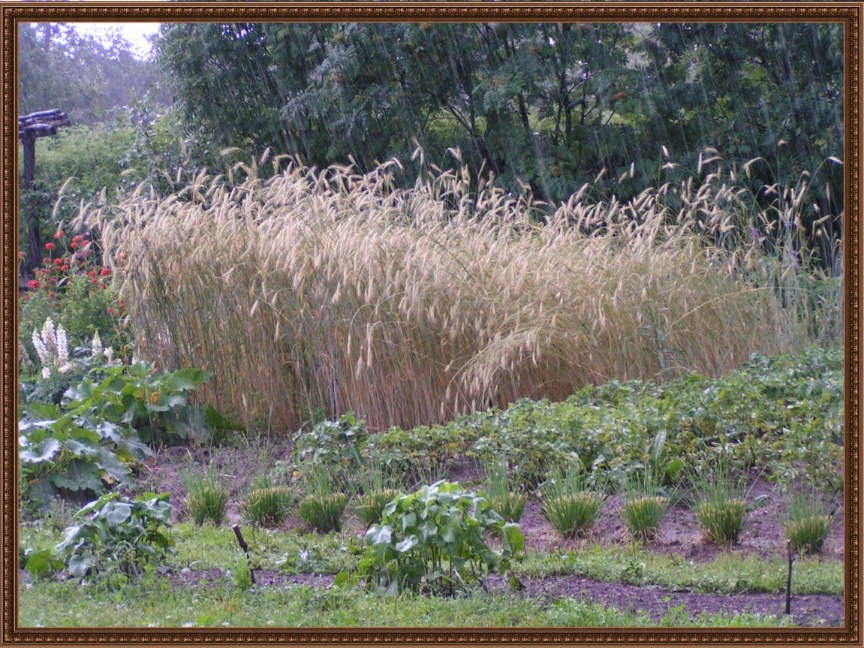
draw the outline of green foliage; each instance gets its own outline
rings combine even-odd
[[[58,492],[102,493],[106,486],[127,482],[130,476],[130,465],[151,454],[144,442],[187,440],[208,431],[208,419],[189,403],[189,396],[207,377],[206,372],[194,369],[155,373],[145,362],[132,365],[104,362],[104,354],[85,349],[91,355],[73,359],[73,367],[66,374],[57,369],[47,379],[37,375],[32,382],[22,385],[21,390],[25,397],[19,422],[19,452],[22,497],[25,503],[41,506]],[[56,398],[59,389],[65,387],[60,404],[40,402],[37,397]]]
[[[791,542],[792,548],[797,551],[807,551],[814,554],[819,553],[831,529],[832,517],[825,513],[825,508],[820,495],[812,485],[809,490],[802,488],[797,489],[791,494],[785,515],[784,528],[787,539]]]
[[[40,577],[57,572],[64,567],[64,562],[54,556],[54,552],[50,549],[33,550],[29,548],[24,553],[23,568],[33,577]]]
[[[527,494],[522,492],[515,492],[511,490],[506,463],[502,461],[493,461],[487,471],[487,482],[486,495],[494,510],[500,514],[506,521],[518,523],[521,518],[527,498]]]
[[[365,422],[354,417],[353,413],[347,412],[335,421],[324,420],[313,424],[308,431],[301,431],[294,439],[296,446],[293,459],[293,465],[298,474],[299,479],[304,480],[323,473],[341,488],[356,490],[358,477],[363,474],[364,461],[361,452],[367,438]]]
[[[136,58],[132,52],[130,44],[117,33],[109,44],[93,36],[80,33],[71,24],[31,22],[22,24],[19,31],[20,65],[18,78],[19,96],[19,112],[23,114],[54,108],[66,111],[73,123],[95,124],[108,119],[119,109],[145,93],[156,79],[157,69],[153,63]]]
[[[401,494],[398,490],[388,488],[380,490],[369,490],[360,495],[356,499],[355,511],[361,521],[367,528],[380,521],[386,504]]]
[[[95,420],[51,404],[34,402],[27,405],[25,413],[19,421],[19,440],[20,490],[23,503],[31,508],[46,505],[57,493],[89,494],[104,492],[106,484],[128,483],[131,475],[129,465],[151,454],[150,450],[139,439],[134,431],[106,420]]]
[[[669,499],[660,494],[661,488],[654,474],[656,470],[649,467],[639,474],[632,474],[626,483],[622,517],[628,529],[633,537],[646,542],[650,542],[655,538],[660,522],[668,507]]]
[[[655,24],[644,29],[622,24],[407,24],[250,25],[234,26],[180,24],[163,27],[155,48],[183,108],[187,127],[215,133],[221,146],[241,145],[296,154],[308,164],[354,163],[360,172],[394,155],[406,159],[417,141],[431,155],[414,160],[414,165],[446,168],[454,163],[448,148],[456,148],[474,176],[481,167],[494,173],[497,185],[509,191],[529,191],[543,200],[565,200],[579,187],[605,171],[597,193],[627,200],[646,184],[675,183],[693,170],[704,174],[713,156],[701,154],[708,146],[740,166],[758,156],[770,161],[748,171],[747,179],[760,201],[772,202],[763,185],[797,180],[802,168],[814,169],[830,156],[841,154],[842,30],[834,24]],[[833,214],[828,229],[839,235],[843,174],[825,169],[833,198],[813,191],[823,214]],[[807,243],[822,246],[813,235]]]
[[[605,544],[583,545],[577,550],[547,554],[531,553],[514,566],[514,573],[520,578],[529,578],[555,576],[580,576],[603,582],[621,582],[640,586],[654,585],[673,590],[681,589],[724,594],[737,594],[746,591],[780,593],[785,591],[787,571],[787,559],[784,554],[769,559],[763,556],[724,550],[715,558],[707,562],[688,560],[680,554],[664,554],[632,544],[624,546]],[[797,562],[793,571],[792,588],[793,594],[811,594],[820,593],[843,594],[843,561],[817,557],[802,556]]]
[[[365,574],[368,589],[376,589],[394,593],[406,590],[452,594],[474,579],[483,578],[490,571],[507,572],[512,560],[524,549],[524,539],[517,524],[507,523],[495,512],[482,494],[464,490],[458,483],[441,481],[390,501],[387,505],[380,524],[371,526],[366,534],[367,551],[360,568]],[[502,551],[495,551],[486,544],[484,537],[489,532],[499,533],[502,538]]]
[[[721,456],[716,465],[693,477],[693,481],[696,518],[706,531],[709,539],[714,542],[727,545],[736,544],[742,531],[749,508],[747,500],[746,475],[733,476],[723,456]]]
[[[184,473],[183,478],[187,491],[185,503],[194,523],[199,526],[206,521],[210,521],[215,525],[219,525],[224,517],[228,499],[228,492],[209,468],[204,474],[194,473]]]
[[[769,358],[754,353],[745,365],[716,379],[690,374],[660,385],[647,381],[613,381],[597,386],[588,386],[561,402],[518,400],[503,410],[479,411],[446,424],[405,430],[395,428],[369,435],[362,454],[398,469],[418,472],[421,467],[428,470],[463,458],[506,457],[512,468],[512,479],[530,486],[541,482],[553,458],[569,458],[582,464],[587,484],[596,489],[617,489],[651,466],[660,485],[667,488],[692,471],[710,470],[722,450],[731,471],[740,472],[752,466],[765,466],[768,478],[782,484],[805,478],[824,485],[829,492],[842,491],[843,396],[842,349],[811,348],[797,354],[784,354]]]
[[[82,579],[92,572],[105,576],[117,573],[130,577],[139,576],[147,565],[162,559],[171,546],[171,541],[164,531],[170,524],[170,507],[168,493],[159,495],[147,493],[132,500],[123,499],[116,493],[107,494],[83,507],[75,515],[76,524],[67,528],[64,533],[64,539],[54,548],[55,555],[62,560],[70,574]]]
[[[625,501],[622,516],[629,531],[636,538],[649,542],[654,539],[658,530],[659,524],[667,505],[667,499],[661,496],[642,495],[630,497]]]
[[[581,465],[570,464],[563,468],[557,467],[551,471],[549,477],[542,486],[542,500],[544,516],[560,534],[566,538],[574,537],[582,533],[591,525],[601,509],[605,499],[602,494],[594,491],[586,490]]]
[[[287,514],[287,509],[293,504],[295,497],[291,489],[286,486],[279,485],[255,489],[248,493],[241,505],[241,509],[245,518],[251,522],[265,526],[277,526]]]
[[[299,504],[299,516],[318,533],[327,533],[333,531],[339,531],[341,527],[341,520],[347,501],[346,495],[342,493],[332,493],[328,494],[316,494],[305,497]]]
[[[94,335],[98,332],[104,348],[112,348],[118,357],[128,357],[131,337],[128,327],[122,318],[125,314],[125,300],[120,299],[110,285],[110,270],[105,274],[100,274],[107,269],[87,260],[75,260],[74,249],[63,251],[47,251],[41,268],[36,268],[36,286],[20,297],[19,320],[19,341],[32,361],[36,361],[37,357],[31,341],[32,331],[40,329],[48,317],[67,332],[69,348],[88,347]],[[59,247],[63,245],[62,239],[53,239]]]
[[[107,370],[105,378],[97,383],[87,378],[66,393],[66,408],[78,416],[91,421],[105,421],[134,428],[146,443],[160,443],[184,441],[205,437],[211,433],[209,421],[214,416],[208,411],[202,412],[189,402],[196,389],[209,378],[209,372],[194,368],[157,372],[145,361],[132,364],[112,366]]]

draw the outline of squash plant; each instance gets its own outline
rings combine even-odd
[[[172,541],[163,531],[163,527],[170,527],[170,507],[168,494],[146,493],[131,500],[122,498],[116,493],[110,493],[84,506],[73,517],[78,524],[65,528],[63,541],[56,545],[54,553],[72,576],[83,578],[92,572],[107,574],[115,571],[130,577],[138,576],[147,562],[161,559],[170,549]]]
[[[483,493],[464,490],[458,483],[442,480],[422,487],[414,493],[398,497],[387,504],[380,524],[371,526],[365,536],[367,550],[360,566],[366,577],[367,588],[396,593],[405,590],[452,594],[474,580],[482,582],[487,572],[508,572],[512,560],[524,549],[524,537],[515,523],[507,523],[493,509]],[[502,536],[502,548],[497,552],[486,543],[485,538],[490,532]]]

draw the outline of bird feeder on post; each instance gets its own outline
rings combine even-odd
[[[19,195],[32,187],[35,173],[35,141],[37,137],[51,136],[57,134],[57,128],[69,125],[69,120],[65,112],[58,109],[53,109],[19,116],[18,133],[23,149],[23,169]],[[41,264],[42,246],[39,235],[38,222],[32,222],[28,229],[28,258],[25,268],[30,271]]]

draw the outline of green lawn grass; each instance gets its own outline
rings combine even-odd
[[[618,609],[574,599],[561,599],[545,605],[507,593],[492,595],[479,591],[465,597],[449,599],[407,595],[391,596],[361,593],[353,589],[323,589],[305,586],[278,589],[240,590],[227,581],[210,587],[172,586],[167,579],[149,575],[139,583],[113,589],[103,584],[80,586],[74,582],[42,582],[21,588],[19,603],[20,626],[201,627],[323,627],[374,626],[450,627],[559,626],[600,627],[679,626],[767,626],[790,625],[789,618],[747,614],[699,616],[692,618],[679,608],[674,608],[659,623],[644,613]]]

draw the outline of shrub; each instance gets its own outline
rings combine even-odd
[[[168,494],[146,493],[130,501],[112,492],[81,508],[74,517],[78,524],[66,528],[63,541],[55,547],[55,553],[63,562],[71,575],[82,578],[93,572],[106,574],[116,570],[129,577],[139,575],[146,564],[161,559],[169,549],[172,543],[169,537],[163,532],[163,528],[170,527],[170,507]]]
[[[451,594],[475,579],[483,579],[489,571],[507,572],[511,560],[524,548],[524,539],[517,524],[507,523],[493,510],[487,499],[477,493],[464,490],[458,483],[440,481],[390,501],[386,506],[381,523],[370,527],[365,536],[367,549],[360,568],[365,573],[367,589],[379,589],[391,592],[407,590]],[[485,543],[484,536],[491,532],[502,535],[502,548],[498,552]]]
[[[187,489],[186,506],[195,524],[199,526],[209,519],[214,525],[219,525],[224,517],[229,494],[212,472],[209,470],[202,474],[183,473],[183,479]]]
[[[582,533],[591,525],[601,509],[604,501],[604,496],[598,492],[585,490],[580,466],[571,464],[566,471],[559,468],[554,469],[542,487],[543,511],[546,518],[559,533],[566,538],[571,538]]]
[[[797,551],[807,551],[814,554],[819,552],[831,529],[832,519],[830,515],[825,514],[822,500],[815,488],[811,487],[808,492],[801,488],[792,494],[785,515],[784,528],[787,539],[791,542],[792,548]]]
[[[254,489],[248,493],[241,506],[244,517],[250,522],[266,526],[276,526],[281,523],[294,500],[294,495],[288,487],[279,485]]]
[[[331,531],[339,531],[341,527],[341,520],[348,498],[342,493],[331,493],[333,494],[309,495],[300,502],[299,509],[300,517],[319,533],[327,533]]]
[[[527,494],[520,492],[511,491],[507,468],[507,464],[501,461],[493,461],[487,473],[487,484],[486,495],[495,511],[501,515],[508,522],[519,522],[521,518],[527,499]]]

